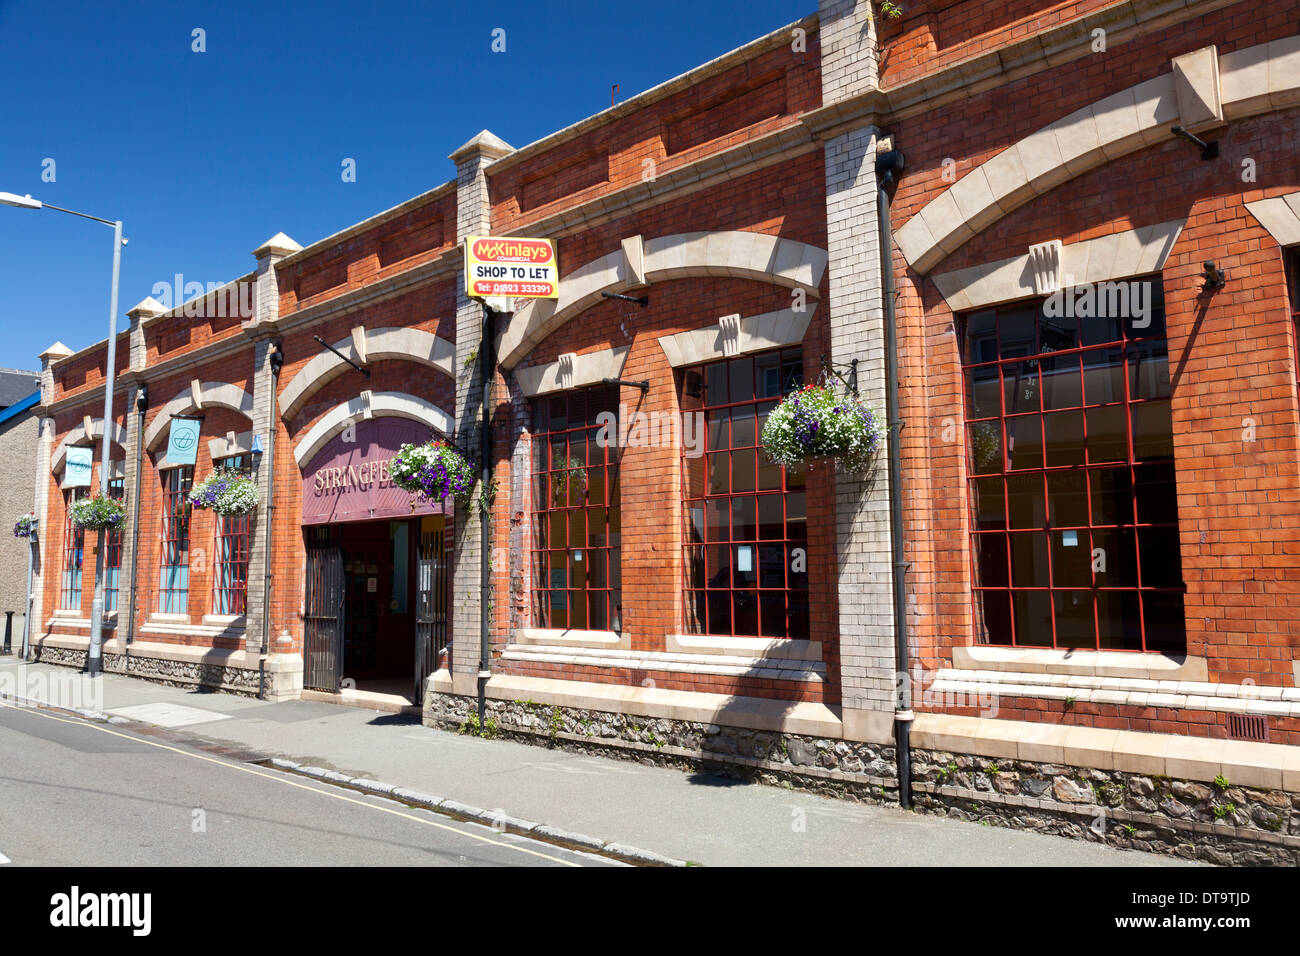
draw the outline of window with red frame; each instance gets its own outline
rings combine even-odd
[[[104,607],[105,613],[115,612],[118,608],[120,573],[122,558],[123,528],[119,526],[106,532],[105,578]],[[109,480],[108,495],[120,501],[124,498],[124,477],[114,477]]]
[[[679,380],[679,403],[684,416],[702,415],[703,436],[695,452],[682,441],[683,488],[685,504],[685,627],[688,632],[735,636],[805,639],[809,636],[806,475],[771,463],[761,448],[761,432],[768,415],[783,395],[802,387],[802,353],[796,349],[769,352],[711,363],[684,371]]]
[[[966,395],[975,619],[979,642],[1017,646],[1179,652],[1185,649],[1183,595],[1163,292],[1159,277],[1075,288],[1038,303],[1012,305],[965,315],[963,369]]]
[[[88,488],[72,488],[65,491],[65,520],[64,524],[62,578],[60,592],[60,608],[64,610],[81,610],[85,530],[71,523],[70,514],[71,504],[88,496]]]
[[[159,613],[188,614],[190,504],[188,498],[192,484],[193,466],[181,466],[163,471],[162,540],[160,560]]]
[[[619,388],[593,387],[538,398],[533,401],[532,464],[532,514],[531,571],[534,597],[533,620],[537,627],[621,631],[621,600],[619,456],[617,441],[603,440],[600,413],[619,414]]]
[[[238,516],[215,516],[214,603],[213,613],[220,615],[243,615],[246,611],[247,585],[252,513]],[[250,456],[241,454],[214,462],[214,468],[222,468],[246,474],[250,468]]]

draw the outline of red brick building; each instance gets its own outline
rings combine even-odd
[[[1226,861],[1295,860],[1300,784],[1300,421],[1293,247],[1300,243],[1300,167],[1290,146],[1300,121],[1300,5],[1133,0],[1063,4],[913,3],[882,21],[867,2],[825,0],[817,13],[520,150],[483,131],[454,153],[455,180],[303,249],[281,233],[257,249],[252,273],[181,307],[141,302],[119,344],[116,419],[107,430],[130,520],[109,548],[109,668],[274,697],[381,690],[406,695],[433,725],[472,726],[482,694],[489,731],[745,774],[942,811]],[[90,596],[77,532],[65,523],[69,450],[102,440],[103,343],[74,355],[57,345],[43,355],[39,656],[77,664],[86,653]],[[757,437],[768,411],[794,387],[854,368],[859,395],[905,428],[868,475],[772,466]],[[465,294],[460,242],[471,234],[553,238],[562,271],[560,295],[492,315]],[[486,393],[493,474],[489,512],[415,503],[389,485],[386,462],[403,443],[444,435],[477,459]],[[250,519],[223,519],[181,506],[192,483],[221,461],[254,474],[263,503]],[[195,460],[174,453],[176,424],[201,420]],[[484,315],[494,373],[484,389]],[[486,522],[490,587],[479,585]],[[620,440],[598,440],[611,417]]]

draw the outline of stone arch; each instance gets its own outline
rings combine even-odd
[[[218,382],[207,382],[197,385],[197,379],[190,389],[181,392],[162,408],[145,431],[145,449],[153,452],[165,439],[168,425],[172,417],[212,407],[221,407],[236,411],[252,422],[253,400],[247,392],[235,385]]]
[[[960,246],[1024,204],[1083,173],[1169,138],[1173,125],[1181,125],[1193,132],[1300,104],[1300,34],[1221,55],[1211,46],[1174,58],[1172,71],[1092,103],[1023,138],[976,168],[937,196],[895,231],[896,244],[914,271],[925,275]]]
[[[451,435],[454,430],[454,418],[444,410],[423,398],[402,392],[376,392],[364,391],[357,397],[334,407],[306,432],[294,447],[294,454],[299,467],[303,467],[333,438],[345,430],[349,423],[357,420],[381,417],[400,417],[423,423],[444,435]]]
[[[380,359],[396,359],[413,361],[441,371],[455,381],[455,344],[421,329],[386,327],[374,330],[356,329],[349,337],[334,343],[334,347],[360,365]],[[350,368],[345,360],[332,352],[325,351],[310,360],[281,391],[279,405],[281,417],[287,420],[299,410],[313,394]]]
[[[724,276],[753,279],[789,288],[799,288],[815,299],[827,264],[827,251],[808,244],[759,233],[741,231],[677,233],[646,240],[639,236],[624,239],[620,249],[583,265],[562,278],[558,300],[531,300],[514,314],[498,343],[499,364],[509,370],[546,337],[599,300],[603,291],[622,292],[659,281],[702,276]]]
[[[57,447],[52,458],[51,471],[57,473],[63,469],[68,449],[86,442],[93,442],[102,438],[104,434],[104,419],[96,418],[91,420],[92,430],[90,435],[86,434],[84,424],[79,424],[67,434]],[[112,421],[111,441],[125,449],[127,438],[126,429]]]

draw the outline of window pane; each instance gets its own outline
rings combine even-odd
[[[1006,415],[1040,411],[1038,388],[1037,362],[1032,360],[1018,363],[1008,363],[1003,366],[1003,389]]]
[[[1056,587],[1091,587],[1093,583],[1091,569],[1092,561],[1091,538],[1088,530],[1078,529],[1054,530],[1051,535],[1052,549],[1052,584]]]
[[[1004,497],[1003,479],[998,478],[975,479],[971,484],[975,502],[975,521],[978,528],[983,529],[1003,528],[1006,524],[1006,507]]]
[[[1138,404],[1132,406],[1133,445],[1134,459],[1138,461],[1169,458],[1173,457],[1173,448],[1171,410],[1169,399]]]
[[[1012,593],[1012,599],[1017,646],[1040,647],[1051,647],[1053,631],[1051,591],[1017,591]]]
[[[1096,641],[1093,596],[1091,590],[1071,590],[1053,592],[1055,617],[1056,646],[1066,648],[1096,648]]]
[[[1179,535],[1177,527],[1143,528],[1138,530],[1138,539],[1141,564],[1142,586],[1147,587],[1179,587],[1182,583],[1181,560]]]
[[[976,572],[978,585],[984,587],[1006,587],[1009,583],[1009,572],[1007,535],[1002,533],[983,533],[976,536],[977,558]]]
[[[1047,480],[1051,525],[1056,528],[1079,527],[1088,525],[1088,497],[1086,475],[1082,472],[1056,472],[1048,475]]]
[[[1001,383],[997,366],[983,366],[971,370],[969,390],[969,416],[973,419],[990,418],[1001,414],[1000,396],[1001,392]]]
[[[971,455],[971,465],[973,473],[978,474],[1001,473],[1004,469],[1002,446],[1002,427],[1000,421],[975,422],[968,426]]]
[[[746,450],[733,452],[731,457],[732,477],[732,492],[753,491],[756,486],[757,453],[755,449]]]
[[[1011,528],[1040,528],[1046,525],[1046,515],[1043,477],[1041,473],[1023,475],[1012,475],[1006,479],[1009,523]]]
[[[977,591],[975,595],[977,620],[977,631],[980,642],[996,645],[1012,645],[1012,620],[1010,598],[1010,593],[1003,591]]]
[[[1041,369],[1044,409],[1074,408],[1082,405],[1082,380],[1080,370],[1080,359],[1078,355],[1048,356],[1040,361]]]
[[[1043,468],[1043,451],[1042,418],[1037,415],[1030,415],[1007,419],[1008,455],[1010,469]]]
[[[1125,397],[1123,371],[1123,351],[1117,348],[1084,352],[1082,357],[1084,372],[1084,397],[1088,405],[1106,404],[1123,401]]]
[[[1133,495],[1132,478],[1128,467],[1118,468],[1092,469],[1089,473],[1093,525],[1131,524],[1133,520]]]
[[[1044,416],[1044,425],[1046,433],[1045,458],[1047,467],[1057,467],[1084,464],[1084,414],[1077,411],[1053,412]]]
[[[1103,591],[1097,591],[1099,646],[1104,649],[1141,650],[1141,627],[1139,594],[1134,591]]]
[[[1045,532],[1021,532],[1010,534],[1011,562],[1011,583],[1013,587],[1021,588],[1032,587],[1048,587],[1051,583],[1049,579],[1049,538]]]
[[[746,357],[732,360],[729,364],[730,388],[730,402],[736,402],[751,401],[754,397],[753,363],[751,358]]]
[[[784,539],[784,530],[783,519],[784,503],[782,497],[778,495],[762,495],[757,498],[758,504],[759,536],[764,539]]]
[[[757,538],[756,501],[754,497],[746,496],[731,499],[732,529],[732,540],[753,540]]]
[[[1100,408],[1091,408],[1086,411],[1087,447],[1088,458],[1090,462],[1122,461],[1128,458],[1126,419],[1125,408],[1121,405]]]
[[[1096,565],[1095,580],[1097,586],[1111,588],[1119,587],[1132,588],[1137,587],[1136,537],[1133,529],[1129,528],[1096,529],[1093,533],[1093,547],[1096,552],[1092,561]]]

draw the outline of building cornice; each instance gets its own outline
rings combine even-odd
[[[799,19],[615,105],[522,147],[491,164],[485,171],[489,178],[510,169],[531,158],[601,126],[626,116],[776,48],[790,43],[793,29],[802,29],[807,33],[815,32],[819,23],[819,16],[815,13]]]
[[[456,193],[456,180],[451,180],[432,189],[317,241],[290,255],[286,256],[275,263],[275,269],[280,270],[298,263],[331,247],[421,207]]]
[[[811,115],[837,109],[869,115],[879,113],[881,122],[897,121],[995,89],[1031,75],[1092,55],[1092,31],[1104,29],[1108,49],[1134,38],[1156,32],[1186,20],[1233,5],[1238,0],[1124,0],[1113,5],[950,64],[883,90],[886,106],[882,111],[873,102],[878,91],[873,90],[826,106]]]

